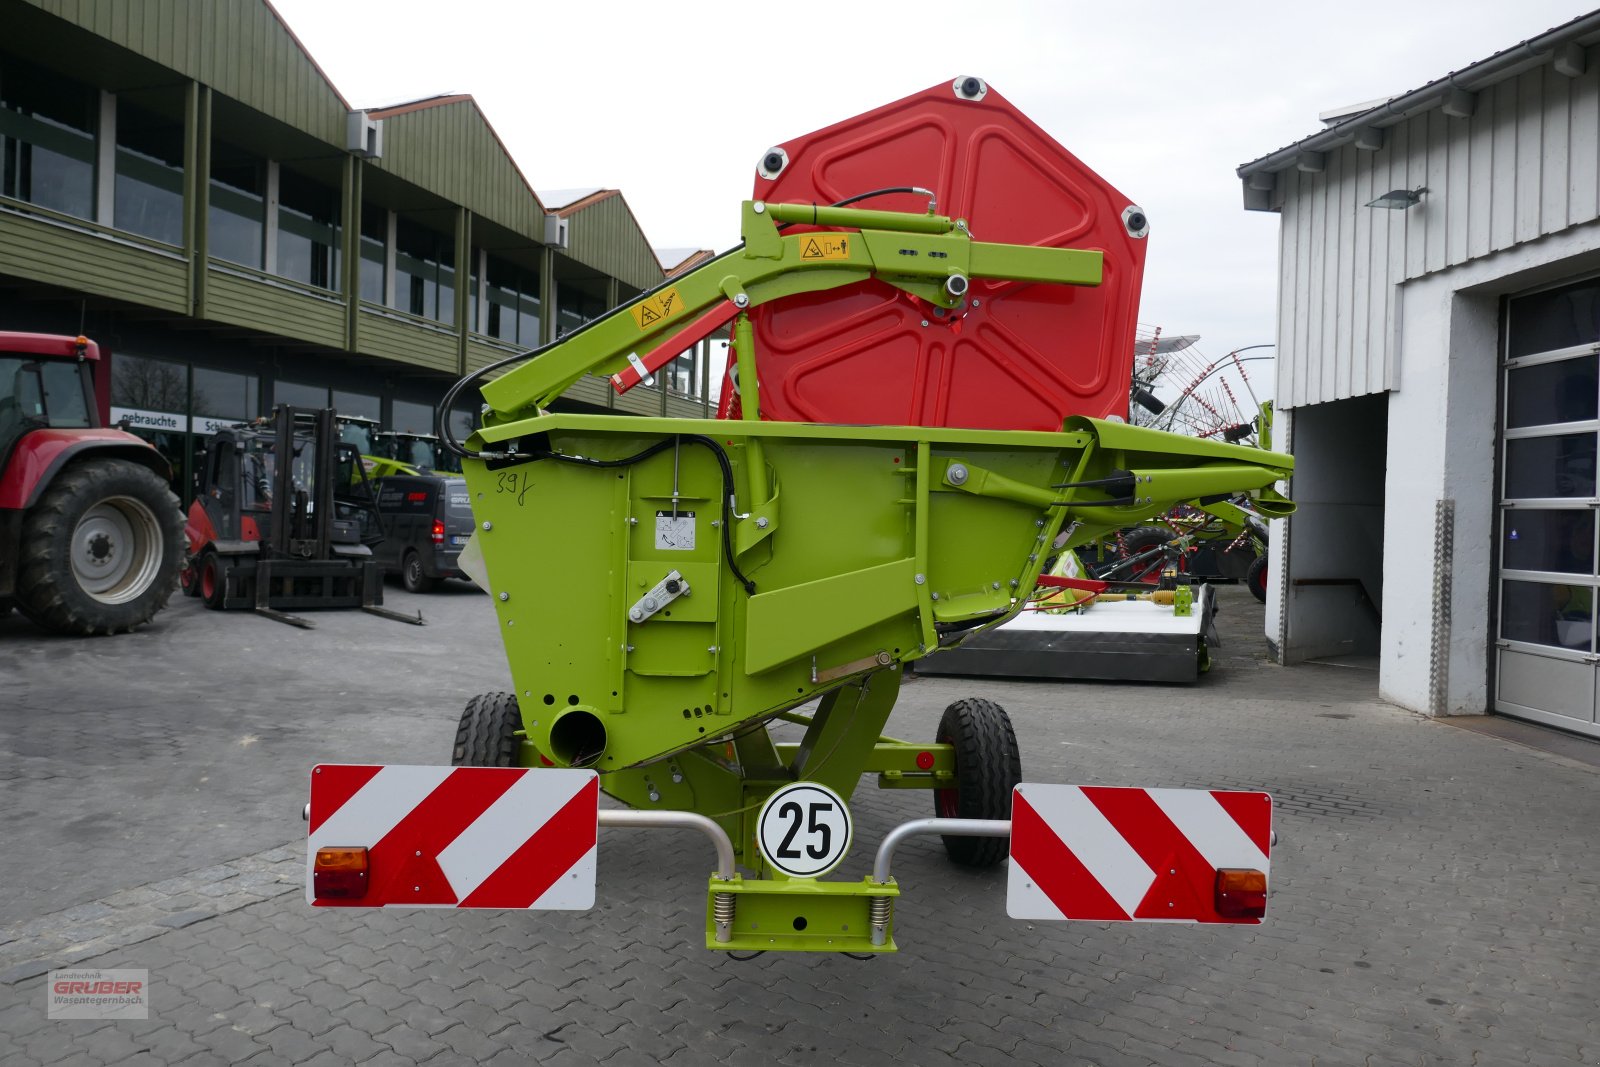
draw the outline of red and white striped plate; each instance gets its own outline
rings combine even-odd
[[[306,898],[313,906],[491,908],[582,910],[592,907],[595,898],[599,776],[588,770],[321,764],[311,774]],[[368,888],[360,898],[317,899],[311,871],[318,848],[368,848]]]
[[[1216,911],[1214,889],[1218,870],[1245,868],[1268,873],[1272,804],[1269,794],[1258,792],[1128,788],[1024,783],[1014,789],[1007,911],[1012,918],[1044,920],[1157,921],[1254,924],[1261,920],[1223,917]]]

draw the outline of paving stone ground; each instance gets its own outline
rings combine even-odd
[[[111,641],[56,642],[0,621],[0,664],[11,696],[0,712],[0,783],[8,813],[0,901],[0,1063],[876,1064],[1600,1065],[1600,771],[1579,761],[1420,718],[1378,701],[1372,672],[1328,665],[1284,669],[1265,662],[1258,606],[1240,589],[1224,589],[1219,665],[1194,686],[917,678],[905,687],[890,732],[930,739],[945,704],[972,694],[1004,703],[1015,721],[1028,781],[1268,788],[1279,834],[1268,920],[1259,927],[1019,923],[1004,916],[1004,870],[973,873],[947,865],[937,841],[914,840],[897,855],[899,953],[870,959],[769,953],[744,963],[701,948],[708,851],[693,834],[603,830],[597,907],[586,913],[312,911],[301,893],[305,772],[316,759],[440,762],[464,697],[506,684],[486,602],[468,591],[391,602],[421,605],[432,625],[421,630],[358,615],[326,616],[312,635],[248,616],[212,616],[181,602],[149,633]],[[65,963],[150,970],[150,1019],[115,1022],[47,1020],[42,968]],[[838,876],[865,874],[872,844],[898,822],[932,813],[926,795],[863,786],[856,799],[859,848]]]

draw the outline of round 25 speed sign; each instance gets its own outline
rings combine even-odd
[[[783,787],[771,794],[760,811],[757,826],[757,841],[762,855],[773,868],[791,877],[816,877],[827,873],[840,863],[848,851],[853,833],[850,814],[842,798],[828,787],[812,782],[798,782]]]

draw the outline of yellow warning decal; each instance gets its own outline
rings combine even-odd
[[[836,260],[849,258],[850,235],[826,234],[805,235],[801,240],[801,260]]]
[[[631,307],[630,311],[636,323],[641,330],[652,330],[663,321],[674,317],[683,311],[684,303],[675,287],[654,295]]]

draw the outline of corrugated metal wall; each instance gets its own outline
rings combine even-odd
[[[474,104],[466,100],[394,114],[384,118],[384,156],[368,164],[431,191],[533,240],[543,240],[543,216],[532,192]]]
[[[258,0],[28,0],[41,9],[169,67],[255,109],[340,147],[345,143],[345,104],[270,9]]]
[[[1293,407],[1381,391],[1395,387],[1395,288],[1403,282],[1600,217],[1600,67],[1592,59],[1582,77],[1570,78],[1545,65],[1478,93],[1472,117],[1455,119],[1436,109],[1387,129],[1384,147],[1374,153],[1347,146],[1327,153],[1321,174],[1288,170],[1277,175],[1282,200],[1277,388],[1280,406]],[[1387,191],[1427,187],[1424,203],[1405,211],[1366,208],[1365,204]]]
[[[645,289],[661,281],[665,274],[622,196],[608,196],[572,214],[567,256],[636,288]]]

